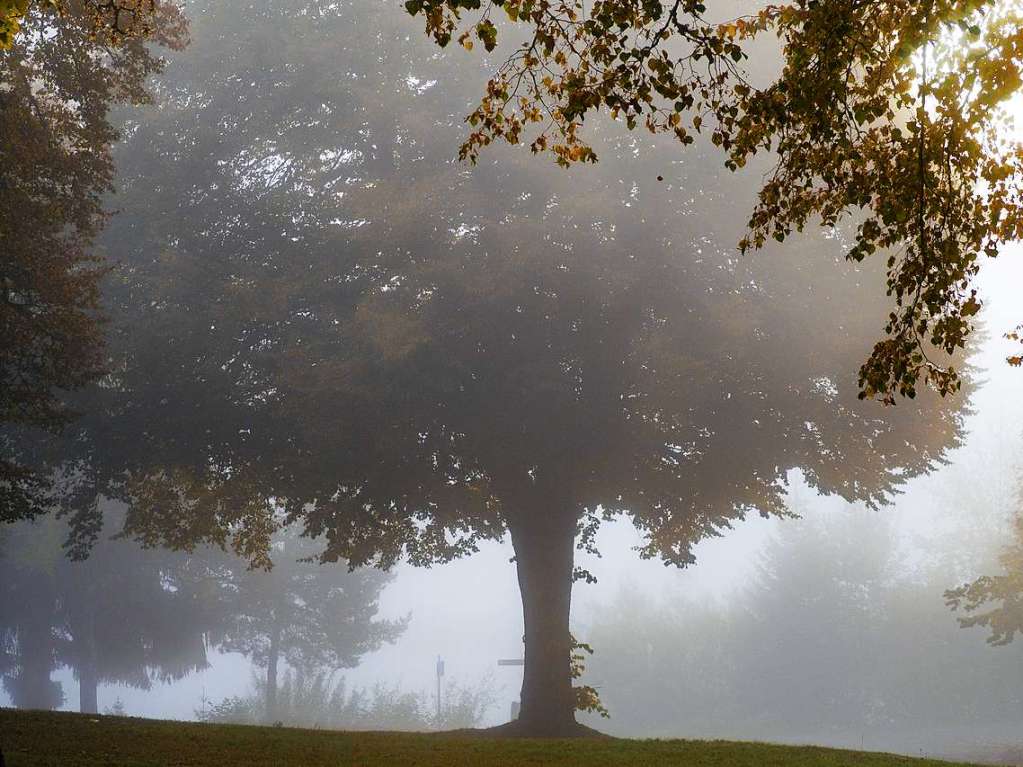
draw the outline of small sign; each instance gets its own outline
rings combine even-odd
[[[524,659],[500,659],[496,662],[498,666],[524,666]]]

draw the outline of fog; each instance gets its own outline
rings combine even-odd
[[[515,561],[516,509],[561,503],[600,525],[591,550],[576,550],[574,565],[590,572],[571,587],[571,634],[592,647],[581,682],[594,687],[611,717],[581,714],[584,723],[614,735],[804,742],[915,754],[1008,760],[1023,747],[1023,640],[993,647],[983,626],[961,628],[943,593],[1000,569],[1023,491],[1023,373],[1004,364],[1012,345],[1001,336],[1020,322],[1021,246],[1008,247],[981,277],[983,335],[969,348],[965,391],[944,400],[927,391],[892,408],[857,400],[856,372],[886,318],[883,265],[842,260],[849,229],[815,232],[746,257],[734,253],[762,166],[734,177],[701,143],[689,151],[606,122],[593,126],[600,163],[565,171],[523,151],[495,147],[476,167],[455,160],[466,114],[494,59],[434,48],[401,10],[368,1],[252,4],[222,0],[186,4],[191,41],[148,80],[153,104],[116,110],[115,182],[104,202],[113,213],[94,249],[113,267],[103,285],[111,374],[68,397],[82,415],[56,439],[13,430],[3,440],[43,466],[54,484],[49,512],[0,532],[0,705],[80,710],[82,674],[97,680],[95,711],[158,718],[264,722],[268,667],[276,671],[270,720],[305,726],[434,729],[507,723],[523,687],[524,649],[523,599]],[[319,675],[344,686],[333,714],[295,704],[294,689]],[[31,663],[42,664],[57,690],[28,691]],[[40,620],[52,646],[34,662],[26,649]],[[88,619],[93,644],[91,673],[79,642]],[[442,702],[436,701],[438,659],[443,659]]]

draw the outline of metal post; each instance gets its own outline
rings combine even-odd
[[[497,666],[524,666],[524,658],[514,658],[510,659],[497,659]],[[511,702],[510,711],[510,721],[516,721],[519,717],[521,706],[521,702],[517,700]]]
[[[436,667],[437,681],[437,710],[436,715],[437,727],[441,727],[441,716],[442,704],[441,700],[442,690],[442,678],[444,674],[444,661],[438,654]]]

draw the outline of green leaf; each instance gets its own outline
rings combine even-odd
[[[483,43],[486,51],[490,52],[496,47],[497,41],[497,30],[495,25],[488,19],[480,22],[477,26],[477,34],[479,38]]]

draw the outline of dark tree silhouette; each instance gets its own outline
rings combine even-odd
[[[144,551],[134,542],[101,536],[87,560],[77,562],[64,556],[61,543],[68,533],[62,524],[50,515],[42,520],[12,526],[0,552],[0,612],[7,653],[5,684],[16,706],[28,708],[55,708],[63,699],[58,683],[49,681],[52,670],[61,665],[72,667],[79,683],[79,707],[82,712],[97,713],[97,684],[117,683],[148,690],[154,680],[169,681],[206,667],[206,645],[217,625],[215,592],[208,590],[203,580],[206,570],[186,555],[163,551]],[[107,533],[121,525],[118,512],[107,510]]]
[[[31,709],[53,709],[62,705],[64,698],[62,686],[50,678],[57,663],[57,585],[55,572],[60,552],[58,532],[52,524],[45,524],[33,529],[23,522],[21,527],[4,527],[0,560],[0,630],[2,655],[0,666],[4,672],[3,683],[15,707]]]
[[[854,367],[873,339],[873,316],[888,305],[869,286],[879,273],[843,260],[843,228],[743,262],[731,256],[736,208],[750,203],[750,190],[729,181],[702,150],[691,152],[670,185],[655,180],[666,162],[665,145],[621,135],[612,125],[594,125],[606,161],[579,177],[508,155],[470,170],[451,161],[445,138],[464,112],[462,97],[484,78],[455,53],[428,56],[394,15],[363,2],[339,5],[308,1],[299,8],[220,2],[202,8],[193,48],[169,71],[160,108],[144,112],[118,155],[127,204],[104,243],[125,266],[134,306],[124,377],[148,423],[139,443],[158,469],[134,471],[127,530],[152,543],[230,542],[255,559],[268,552],[278,512],[326,544],[321,560],[388,567],[403,558],[422,566],[471,553],[480,540],[511,535],[522,594],[526,645],[521,717],[507,732],[540,735],[577,734],[570,664],[569,617],[576,545],[588,546],[601,519],[626,514],[647,537],[641,554],[681,566],[692,562],[691,546],[752,513],[783,515],[785,477],[797,467],[812,487],[876,506],[908,478],[930,469],[959,438],[961,403],[923,393],[893,409],[859,401]],[[373,32],[353,40],[352,28]]]
[[[141,689],[150,689],[154,681],[170,682],[207,667],[207,645],[219,636],[215,594],[200,579],[206,569],[195,558],[161,550],[142,550],[135,542],[110,539],[101,535],[87,560],[60,560],[60,616],[63,642],[58,646],[59,661],[73,669],[79,683],[79,708],[81,712],[98,713],[97,685],[118,683]],[[108,522],[108,530],[117,528],[117,518]]]
[[[21,35],[7,50],[0,43],[0,521],[24,520],[42,512],[50,475],[32,448],[37,440],[28,438],[34,429],[60,430],[73,416],[66,394],[98,378],[106,368],[99,301],[100,281],[105,268],[90,248],[104,221],[103,197],[111,188],[113,170],[109,146],[118,137],[108,115],[117,106],[147,101],[146,78],[162,67],[140,38],[113,45],[110,35],[96,29],[85,7],[71,3],[59,19],[47,5],[34,2],[20,22]],[[176,6],[167,6],[159,13],[160,25],[153,38],[170,47],[181,47],[185,36],[184,23]]]

